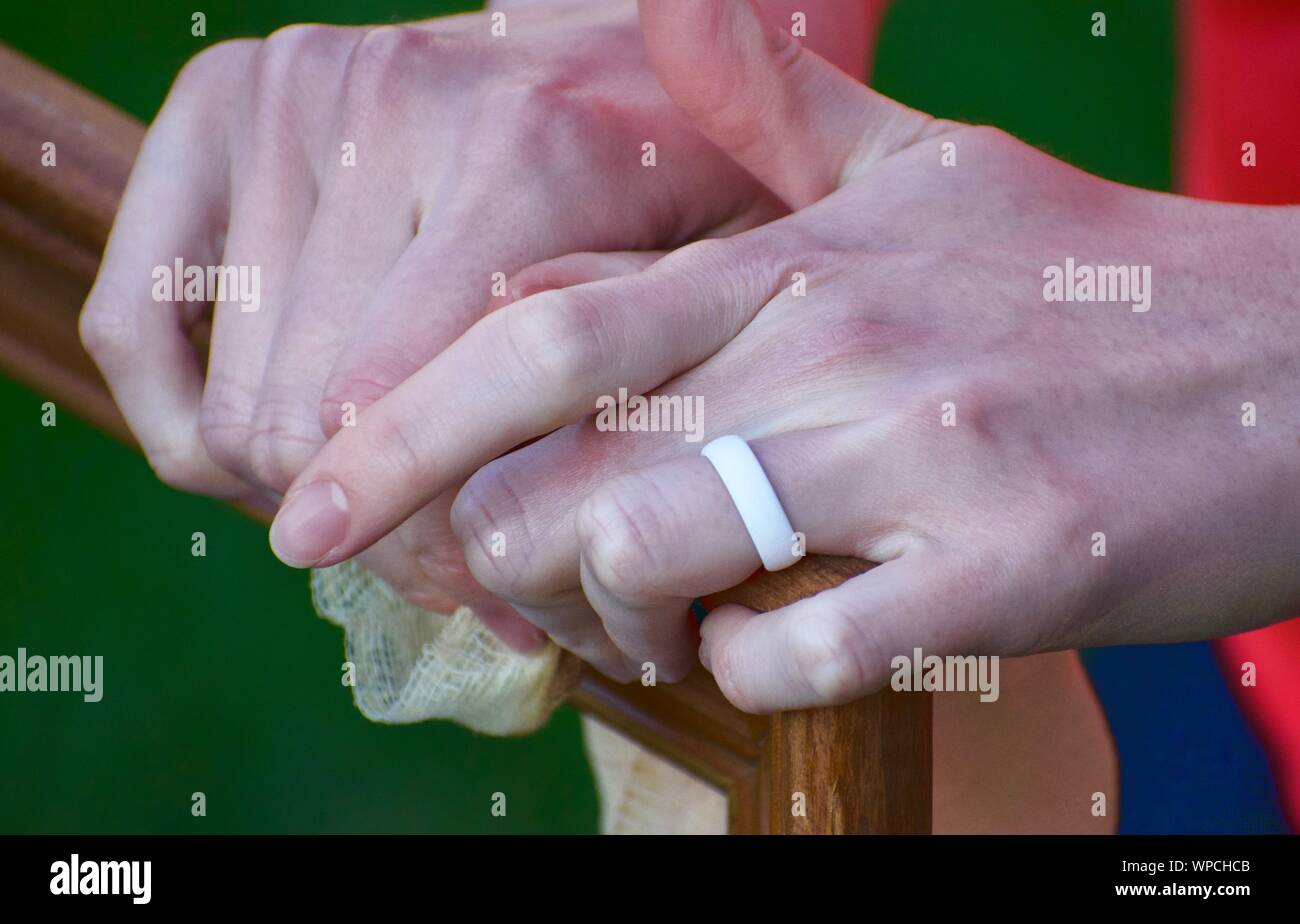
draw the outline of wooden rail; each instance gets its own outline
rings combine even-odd
[[[929,695],[884,693],[844,706],[761,717],[743,714],[726,703],[708,673],[698,670],[681,685],[616,685],[593,672],[585,673],[573,703],[718,787],[728,794],[730,829],[735,832],[928,833],[931,823],[931,711]],[[95,367],[80,346],[76,319],[93,278],[144,129],[138,121],[7,47],[0,45],[0,250],[0,369],[128,444],[135,444]],[[750,581],[724,596],[763,611],[837,584],[868,565],[860,561],[812,557],[789,570]],[[56,166],[41,164],[46,143],[54,143]],[[795,793],[802,793],[803,815],[794,812]]]

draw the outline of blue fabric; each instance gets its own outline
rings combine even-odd
[[[1208,642],[1176,645],[1119,647],[1084,651],[1084,662],[1106,712],[1116,739],[1121,768],[1120,834],[1250,834],[1287,832],[1264,753],[1228,691]]]

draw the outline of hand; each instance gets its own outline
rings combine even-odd
[[[704,655],[729,699],[752,712],[844,701],[883,685],[899,652],[1019,654],[1084,645],[1187,640],[1251,628],[1283,617],[1300,604],[1296,413],[1300,404],[1298,275],[1281,242],[1296,239],[1296,210],[1214,205],[1118,186],[1081,173],[995,130],[938,123],[850,84],[795,46],[754,40],[754,20],[718,17],[712,57],[692,43],[708,30],[687,30],[664,42],[667,17],[647,18],[651,49],[739,72],[726,105],[707,101],[708,68],[665,73],[665,85],[710,134],[793,204],[821,199],[793,216],[731,239],[686,246],[642,273],[540,294],[490,316],[328,444],[298,484],[338,483],[349,509],[334,521],[326,562],[361,549],[421,501],[528,438],[593,412],[597,398],[619,389],[704,397],[708,438],[735,431],[749,438],[810,552],[853,555],[886,563],[834,590],[767,615],[720,607],[704,622]],[[680,672],[688,662],[688,599],[732,585],[757,567],[757,557],[715,473],[678,434],[601,433],[588,418],[485,466],[463,489],[452,512],[472,570],[485,585],[537,612],[559,607],[576,650],[602,650],[597,631],[620,653]],[[1044,274],[1071,257],[1079,265],[1150,265],[1150,305],[1046,302]],[[580,622],[576,575],[601,621]],[[1269,416],[1254,428],[1241,425],[1245,401]],[[769,147],[780,138],[803,141],[799,158]],[[493,558],[487,537],[506,535],[510,553]],[[807,296],[791,294],[792,273],[807,273]],[[955,144],[958,167],[943,167],[944,144]]]
[[[83,338],[160,478],[184,490],[273,504],[329,436],[443,349],[488,310],[495,273],[510,275],[536,261],[577,250],[662,246],[753,224],[776,211],[775,201],[677,114],[649,71],[632,3],[563,3],[509,13],[507,37],[494,37],[486,14],[372,28],[290,27],[263,41],[229,42],[206,51],[184,68],[144,143],[82,320]],[[416,602],[433,608],[469,601],[506,638],[526,647],[539,637],[473,582],[447,524],[450,495],[425,497],[408,524],[367,553],[367,564]],[[207,300],[162,305],[151,298],[155,266],[171,270],[178,258],[187,266],[256,267],[258,290],[232,291],[215,305],[206,375],[189,340],[190,328],[202,322]],[[657,143],[659,166],[642,167],[642,143]]]

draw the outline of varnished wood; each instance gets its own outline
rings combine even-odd
[[[95,367],[80,346],[76,320],[91,283],[144,129],[136,120],[11,49],[0,44],[0,313],[0,369],[126,443],[134,441]],[[573,702],[719,787],[729,796],[731,830],[744,833],[809,831],[882,832],[928,830],[930,805],[929,697],[878,696],[845,706],[765,717],[744,715],[729,705],[706,673],[699,669],[685,683],[652,687],[614,684],[591,671],[585,674]],[[863,561],[814,557],[774,576],[764,573],[718,599],[733,599],[763,611],[832,586],[867,567]],[[789,816],[790,792],[806,792],[808,817]],[[55,143],[57,166],[42,166],[42,144]]]
[[[929,694],[883,692],[846,705],[777,714],[772,720],[768,752],[770,771],[770,829],[773,833],[890,834],[930,833],[931,827],[931,715]]]
[[[773,833],[928,833],[931,829],[931,704],[929,694],[884,692],[844,705],[782,713],[771,717],[758,774],[766,791],[766,824],[754,824]],[[741,586],[710,598],[710,602],[736,602],[761,612],[778,608],[836,585],[867,570],[871,564],[858,559],[812,555],[789,570],[773,573],[761,572]]]
[[[134,442],[90,358],[81,350],[76,317],[94,279],[99,259],[144,130],[138,121],[0,43],[0,219],[0,368],[43,395],[71,408],[119,440]],[[54,142],[56,165],[42,165],[43,144]]]

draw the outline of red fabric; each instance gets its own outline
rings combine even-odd
[[[1300,203],[1300,3],[1295,0],[1190,0],[1181,5],[1182,56],[1179,163],[1182,192],[1200,198],[1249,203]],[[1225,676],[1244,714],[1262,741],[1272,766],[1287,820],[1293,831],[1300,831],[1300,618],[1274,626],[1220,640],[1214,644]],[[1255,143],[1257,166],[1244,167],[1242,144],[1247,141]],[[1252,662],[1256,668],[1256,686],[1242,686],[1243,663]]]
[[[1300,3],[1295,0],[1191,0],[1181,5],[1183,49],[1180,168],[1182,191],[1200,198],[1249,203],[1300,203]],[[1249,141],[1256,145],[1257,167],[1242,166],[1242,144]]]

